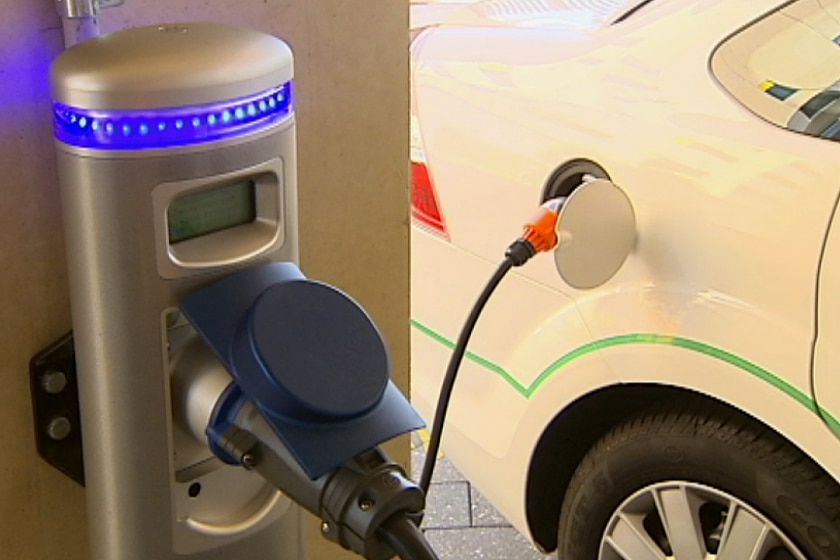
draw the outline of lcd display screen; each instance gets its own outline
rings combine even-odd
[[[170,203],[167,212],[169,243],[173,244],[220,231],[228,228],[253,222],[256,218],[255,181],[248,180],[218,187],[179,197]]]

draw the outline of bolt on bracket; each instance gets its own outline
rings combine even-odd
[[[34,417],[36,445],[40,456],[48,463],[84,487],[84,470],[82,450],[82,440],[75,359],[72,333],[68,333],[41,351],[32,358],[29,365],[30,393]]]

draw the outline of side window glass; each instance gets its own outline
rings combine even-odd
[[[795,0],[774,11],[734,34],[722,43],[712,55],[711,66],[714,75],[725,89],[744,106],[763,119],[789,130],[832,140],[840,140],[840,0]]]

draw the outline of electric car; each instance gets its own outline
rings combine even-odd
[[[412,399],[428,420],[432,417],[446,365],[464,319],[522,225],[543,201],[569,196],[596,179],[608,180],[629,199],[635,222],[632,249],[614,274],[591,286],[565,281],[556,256],[577,242],[563,233],[554,255],[539,255],[503,279],[478,321],[453,392],[443,438],[446,454],[518,529],[544,551],[557,550],[561,560],[713,559],[795,560],[840,558],[840,228],[836,215],[840,187],[840,0],[485,0],[465,7],[421,31],[412,42]],[[609,228],[609,212],[593,208],[587,222]],[[603,254],[582,255],[597,263]]]

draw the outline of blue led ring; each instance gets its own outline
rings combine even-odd
[[[254,133],[263,130],[288,117],[293,111],[292,81],[255,95],[238,99],[186,107],[134,110],[104,110],[76,108],[57,102],[53,103],[55,137],[66,144],[88,148],[114,150],[125,150],[178,147],[205,143]]]

